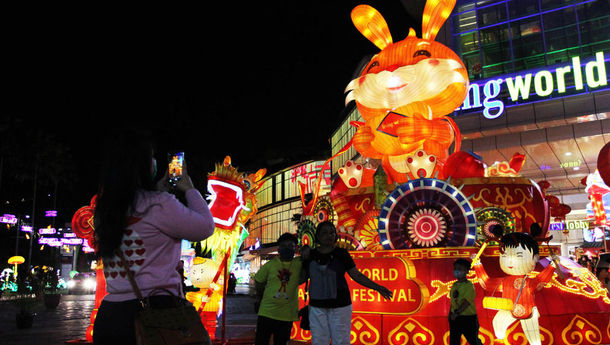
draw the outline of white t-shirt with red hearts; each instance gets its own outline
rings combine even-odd
[[[135,212],[130,217],[121,242],[120,248],[143,296],[147,296],[156,289],[166,289],[179,297],[181,290],[182,279],[176,268],[180,262],[181,240],[200,241],[210,236],[214,230],[214,221],[207,204],[197,189],[190,189],[185,194],[188,207],[184,205],[171,194],[164,192],[141,191],[137,192]],[[123,263],[119,257],[115,256],[110,259],[105,259],[103,263],[107,294],[104,299],[112,302],[123,301],[137,298],[127,277]],[[153,294],[168,294],[160,291]]]

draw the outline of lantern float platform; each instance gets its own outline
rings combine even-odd
[[[353,305],[351,337],[353,344],[413,344],[428,345],[449,343],[449,292],[454,281],[452,264],[458,258],[471,258],[479,249],[474,247],[447,247],[436,248],[374,251],[350,251],[359,270],[369,278],[393,291],[395,297],[390,301],[385,301],[376,291],[364,288],[348,278]],[[610,296],[591,272],[563,256],[561,262],[565,279],[559,278],[557,274],[536,295],[536,304],[541,315],[539,321],[542,344],[610,344]],[[483,344],[528,344],[519,322],[509,325],[505,341],[495,339],[492,323],[496,311],[483,308],[483,297],[493,295],[483,290],[472,269],[467,278],[474,283],[477,297],[475,301],[480,325],[479,336]],[[505,276],[498,264],[499,246],[488,246],[480,259],[490,276]],[[540,247],[540,260],[530,277],[537,275],[548,263],[549,247]],[[294,340],[307,341],[311,339],[310,332],[300,329],[295,321],[291,335]],[[302,307],[304,302],[302,285],[300,293]]]

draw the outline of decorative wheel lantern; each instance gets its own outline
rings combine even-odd
[[[297,234],[299,242],[299,246],[307,245],[313,248],[315,241],[315,236],[316,226],[311,220],[307,219],[299,223]]]
[[[336,219],[337,219],[335,211],[333,206],[329,198],[325,196],[319,199],[314,208],[315,222],[318,224],[325,221],[329,221],[336,224]]]
[[[476,213],[477,223],[478,221],[477,230],[477,237],[482,241],[495,237],[491,230],[494,225],[500,225],[503,229],[503,233],[513,232],[516,231],[515,220],[511,212],[501,208],[495,207],[487,207],[478,210]]]
[[[409,181],[398,187],[389,195],[381,208],[379,218],[379,234],[381,243],[384,249],[403,249],[421,247],[450,246],[472,246],[476,239],[477,222],[473,209],[468,199],[459,189],[445,181],[432,178],[423,178]]]
[[[336,246],[345,249],[349,251],[356,250],[361,250],[363,249],[362,245],[358,239],[344,228],[339,228],[337,232],[337,237]]]

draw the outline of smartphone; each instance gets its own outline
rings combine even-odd
[[[169,179],[169,183],[175,186],[177,181],[181,179],[183,172],[184,152],[177,152],[169,155],[169,166],[168,171]]]

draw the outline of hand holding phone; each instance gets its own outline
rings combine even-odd
[[[176,187],[176,183],[181,179],[183,175],[184,159],[184,152],[177,152],[169,155],[169,165],[168,170],[169,182],[172,186]]]

